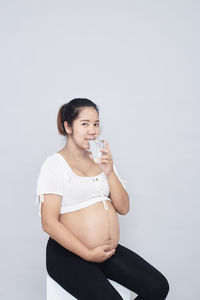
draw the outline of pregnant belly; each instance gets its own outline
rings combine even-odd
[[[118,244],[119,238],[119,226],[118,217],[113,205],[109,200],[106,200],[109,210],[105,209],[101,201],[82,209],[72,212],[65,213],[60,215],[60,222],[68,229],[83,243],[90,249],[92,249],[100,245],[109,244],[111,248],[115,248]]]

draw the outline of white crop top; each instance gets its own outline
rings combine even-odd
[[[99,175],[95,176],[86,177],[80,176],[74,173],[64,157],[60,154],[56,152],[46,158],[41,167],[37,181],[37,185],[36,192],[37,195],[36,200],[36,204],[40,203],[39,204],[39,215],[41,218],[41,202],[44,202],[44,198],[43,194],[57,194],[62,196],[62,198],[60,210],[60,214],[75,211],[87,207],[99,201],[102,201],[105,209],[108,209],[105,199],[112,201],[109,197],[110,192],[107,177],[103,170]],[[114,163],[113,168],[120,181],[125,189],[127,188],[124,184],[125,180],[121,180],[117,172]]]

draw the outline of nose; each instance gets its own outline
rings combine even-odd
[[[98,134],[98,133],[97,129],[93,128],[90,128],[88,131],[87,135],[88,137],[96,139]]]
[[[96,128],[93,126],[92,126],[88,128],[88,134],[89,134],[93,135],[97,133],[97,128]]]

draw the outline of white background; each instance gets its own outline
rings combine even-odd
[[[198,285],[200,264],[199,257],[200,246],[199,239],[199,154],[200,150],[199,71],[199,48],[200,24],[199,1],[132,1],[91,1],[64,1],[58,0],[6,1],[0,0],[1,44],[1,87],[0,91],[1,113],[1,239],[0,298],[7,300],[44,300],[46,275],[45,262],[45,249],[48,236],[42,230],[35,199],[36,182],[40,167],[47,156],[61,149],[66,141],[58,134],[56,122],[57,113],[60,106],[76,97],[87,97],[99,106],[104,138],[109,142],[120,177],[128,181],[127,185],[131,206],[129,213],[124,216],[119,215],[121,232],[120,243],[136,252],[164,274],[170,283],[169,300],[180,300],[197,299],[199,295]]]

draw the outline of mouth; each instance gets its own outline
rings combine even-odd
[[[91,140],[95,140],[95,138],[94,138],[85,139],[88,141]]]

